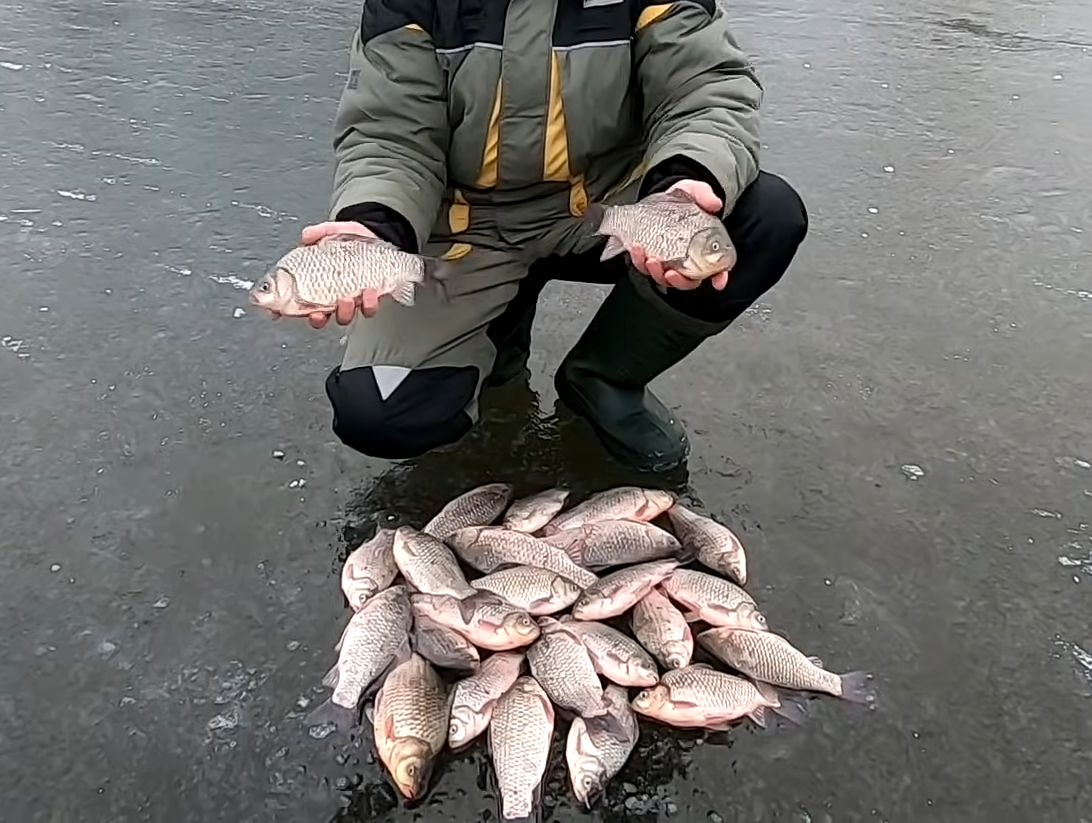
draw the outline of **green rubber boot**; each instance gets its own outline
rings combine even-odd
[[[694,351],[705,340],[728,326],[696,320],[671,309],[653,290],[652,280],[630,271],[610,292],[580,339],[561,363],[554,379],[559,398],[576,414],[588,420],[607,452],[623,463],[638,470],[659,473],[671,471],[686,462],[690,446],[684,429],[646,384]]]

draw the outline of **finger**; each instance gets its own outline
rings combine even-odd
[[[656,282],[663,286],[670,286],[666,279],[663,264],[658,260],[654,258],[649,258],[646,262],[649,276]]]
[[[641,273],[648,274],[646,254],[640,246],[635,246],[629,250],[631,262],[636,269]]]
[[[329,315],[319,312],[313,312],[308,317],[308,322],[311,327],[315,329],[322,329],[327,323],[329,319]]]
[[[317,242],[321,237],[325,236],[327,223],[322,223],[305,227],[301,233],[301,243],[305,245],[309,245]]]
[[[379,295],[375,289],[365,289],[361,296],[361,310],[365,317],[371,317],[375,315],[378,309]]]
[[[713,214],[719,214],[723,206],[721,199],[714,194],[711,190],[701,192],[697,200],[699,206],[704,210]]]
[[[336,322],[341,325],[346,325],[351,322],[356,310],[356,305],[354,299],[342,298],[337,301],[335,312]]]
[[[665,279],[669,286],[676,289],[684,291],[688,291],[692,290],[698,286],[699,282],[686,277],[678,272],[674,271],[665,272]]]
[[[722,291],[727,286],[729,278],[729,272],[726,271],[720,272],[713,276],[712,281],[712,285],[715,290]]]

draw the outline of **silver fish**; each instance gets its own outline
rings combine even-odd
[[[308,725],[314,726],[333,723],[339,731],[346,731],[356,724],[358,703],[365,692],[393,662],[399,654],[408,650],[412,614],[405,586],[393,586],[369,599],[351,618],[335,648],[340,652],[338,660],[323,679],[323,684],[333,689],[332,696],[310,713],[307,720]]]
[[[559,622],[583,642],[597,672],[616,684],[622,686],[645,687],[655,685],[659,680],[659,673],[654,660],[647,651],[631,638],[610,626],[595,621],[579,621],[565,615]]]
[[[641,692],[634,698],[632,706],[638,713],[676,727],[725,730],[745,716],[751,717],[761,727],[766,727],[766,708],[781,712],[796,722],[802,722],[805,712],[798,706],[787,703],[783,709],[778,693],[769,684],[759,684],[716,670],[704,664],[697,664],[666,672],[658,686]]]
[[[489,743],[501,799],[502,815],[503,819],[516,819],[529,816],[533,810],[537,793],[547,765],[554,728],[554,709],[546,693],[533,677],[523,676],[497,701],[489,727]]]
[[[607,575],[585,590],[572,607],[572,616],[581,620],[603,620],[623,614],[645,596],[657,585],[671,576],[680,564],[678,560],[661,560],[624,568]]]
[[[689,665],[694,652],[694,641],[691,629],[683,615],[658,588],[654,588],[633,607],[631,614],[631,627],[637,640],[667,669],[677,669]]]
[[[709,629],[697,635],[696,642],[716,657],[749,677],[786,689],[822,692],[853,702],[872,703],[876,698],[869,686],[870,677],[866,672],[856,671],[840,675],[826,670],[818,658],[806,656],[784,638],[771,632],[758,632],[729,627]]]
[[[700,571],[680,568],[659,584],[662,591],[685,609],[684,615],[688,621],[701,620],[715,626],[735,626],[761,631],[768,629],[767,620],[758,608],[754,600],[745,590],[725,579]]]
[[[394,530],[387,528],[379,528],[373,538],[363,543],[347,556],[341,572],[341,587],[353,611],[358,611],[366,601],[391,585],[397,576],[399,571],[393,555]]]
[[[556,705],[585,717],[596,717],[606,714],[602,688],[596,671],[585,645],[578,636],[557,620],[547,617],[543,617],[538,620],[541,631],[539,639],[527,649],[527,659],[531,673]]]
[[[577,528],[565,529],[544,538],[550,544],[562,549],[578,564],[593,571],[616,566],[645,562],[679,556],[681,552],[680,543],[672,534],[650,523],[628,520],[610,520],[591,523]]]
[[[623,486],[597,493],[571,509],[561,513],[543,527],[543,535],[551,535],[565,529],[578,528],[590,523],[611,520],[625,520],[650,521],[664,512],[675,502],[675,496],[670,492],[633,486]]]
[[[448,595],[459,598],[473,594],[475,590],[469,585],[455,556],[443,541],[431,535],[408,526],[403,526],[396,530],[393,549],[394,559],[405,578],[414,589],[427,594]]]
[[[421,797],[427,789],[434,759],[443,747],[448,731],[448,703],[446,687],[435,669],[419,654],[411,654],[408,659],[394,668],[386,678],[376,697],[373,714],[373,727],[378,756],[392,777],[402,795],[411,800]]]
[[[650,258],[655,258],[692,280],[702,280],[719,272],[729,270],[735,265],[737,254],[726,228],[718,217],[705,211],[686,191],[676,189],[668,192],[651,194],[633,204],[606,206],[594,204],[586,210],[585,219],[598,233],[609,238],[601,256],[602,261],[609,259],[639,245]]]
[[[476,591],[473,595],[460,599],[445,595],[411,594],[410,600],[414,616],[427,618],[457,632],[479,648],[495,651],[505,651],[528,645],[538,638],[540,631],[538,624],[524,611],[491,592]]]
[[[626,689],[611,684],[604,691],[604,701],[614,722],[609,725],[599,718],[574,717],[567,740],[566,755],[572,788],[578,800],[590,809],[603,791],[606,785],[621,769],[635,748],[639,735],[638,721],[629,704]]]
[[[710,518],[698,514],[677,503],[666,512],[682,544],[695,551],[698,562],[730,578],[742,586],[747,583],[747,568],[744,547],[732,530]]]
[[[556,613],[572,605],[580,595],[582,590],[575,582],[554,571],[532,566],[516,566],[492,573],[470,582],[473,588],[493,592],[534,617]]]
[[[413,622],[412,641],[413,647],[421,656],[438,667],[458,671],[477,671],[480,663],[480,655],[476,647],[468,640],[457,632],[423,616],[416,615]]]
[[[490,573],[507,564],[536,566],[556,572],[568,578],[583,588],[595,583],[598,579],[595,575],[577,565],[561,550],[534,536],[497,527],[470,527],[458,531],[448,537],[447,542],[459,557],[470,566],[485,573]]]
[[[484,732],[489,724],[497,701],[515,682],[520,675],[524,660],[522,653],[503,652],[491,655],[482,664],[476,673],[456,683],[453,689],[448,744],[453,749],[464,747]]]
[[[378,239],[351,234],[329,236],[313,244],[299,246],[286,253],[248,292],[251,305],[285,316],[305,316],[315,312],[333,312],[339,299],[358,297],[365,289],[372,289],[406,306],[414,306],[417,286],[427,281],[441,281],[450,268],[441,261],[402,251],[394,245]]]
[[[561,488],[552,488],[515,501],[506,512],[501,524],[503,528],[528,533],[536,532],[558,514],[564,506],[570,494],[569,490]]]
[[[458,496],[445,505],[421,530],[445,541],[451,534],[461,529],[473,526],[485,526],[493,523],[507,507],[514,491],[513,486],[508,483],[490,483],[470,490]]]

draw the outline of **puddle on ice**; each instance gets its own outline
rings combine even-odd
[[[211,275],[210,278],[215,282],[222,284],[230,285],[235,288],[243,290],[248,290],[253,287],[254,281],[248,280],[231,275],[223,276]]]
[[[92,202],[97,200],[97,196],[93,194],[80,191],[57,190],[57,194],[70,199]]]

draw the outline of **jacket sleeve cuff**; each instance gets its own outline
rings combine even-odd
[[[415,254],[419,252],[416,233],[408,220],[394,209],[379,203],[371,202],[364,202],[343,207],[336,213],[335,220],[357,222],[369,229],[379,238],[395,245],[404,251]]]
[[[638,194],[638,200],[650,194],[664,192],[677,183],[686,180],[694,180],[707,183],[724,203],[725,193],[724,188],[716,176],[700,163],[682,155],[673,155],[652,167],[644,176]]]

